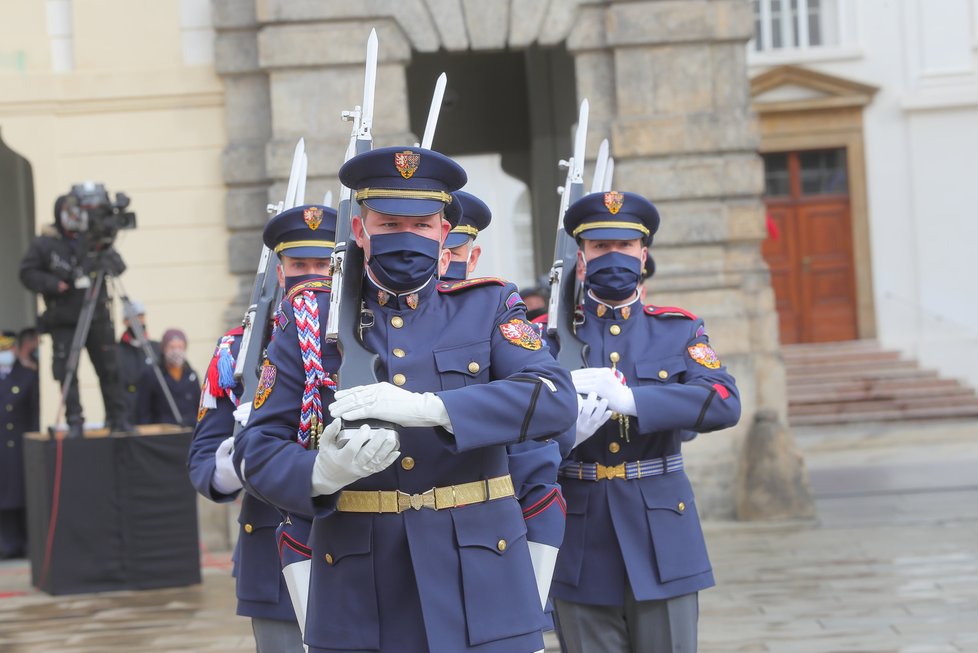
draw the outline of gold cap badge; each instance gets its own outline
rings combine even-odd
[[[406,151],[394,153],[394,163],[396,168],[404,179],[410,179],[413,175],[419,166],[421,158],[420,154],[408,150]]]
[[[323,210],[318,207],[309,207],[303,211],[303,218],[305,222],[310,229],[315,231],[321,224],[323,216]]]
[[[622,207],[624,198],[622,192],[612,191],[604,194],[604,204],[610,213],[614,215],[618,213]]]

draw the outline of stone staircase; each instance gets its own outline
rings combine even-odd
[[[879,421],[978,418],[978,398],[974,390],[954,380],[940,378],[936,371],[921,369],[915,361],[902,359],[898,352],[881,349],[877,342],[869,340],[843,342],[789,345],[782,347],[786,369],[789,407],[789,421],[792,426],[801,426]]]

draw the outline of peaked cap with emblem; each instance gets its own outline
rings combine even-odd
[[[462,191],[456,191],[453,195],[461,213],[458,223],[447,236],[444,244],[445,248],[457,247],[466,243],[469,238],[475,239],[481,231],[485,229],[490,223],[492,218],[490,209],[481,199],[469,193]]]
[[[564,216],[564,230],[576,239],[599,240],[628,240],[640,237],[645,245],[649,245],[659,225],[659,215],[654,205],[648,200],[640,195],[629,192],[610,191],[587,194],[569,207]]]
[[[336,210],[322,205],[303,205],[286,210],[269,220],[263,232],[263,243],[275,253],[296,258],[329,258],[335,245]]]
[[[461,214],[451,194],[467,183],[467,176],[463,168],[449,157],[434,151],[418,147],[396,146],[372,150],[353,157],[340,168],[339,177],[342,184],[354,191],[354,197],[360,204],[385,215],[407,217],[431,215],[445,209],[445,219],[455,228]]]

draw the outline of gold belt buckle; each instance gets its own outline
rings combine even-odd
[[[625,468],[625,464],[622,463],[614,466],[608,466],[598,465],[597,474],[597,478],[609,480],[616,478],[626,479]]]
[[[434,487],[420,494],[409,494],[398,490],[397,493],[398,514],[409,509],[420,510],[423,508],[428,508],[433,510],[437,510],[435,499]]]

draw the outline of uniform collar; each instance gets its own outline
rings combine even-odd
[[[434,291],[436,284],[433,276],[424,285],[416,289],[401,293],[385,288],[368,275],[365,287],[365,299],[369,302],[395,311],[414,310],[424,301],[430,297]]]
[[[639,298],[638,294],[630,303],[613,307],[598,299],[589,290],[585,293],[584,302],[584,307],[586,312],[595,316],[600,319],[615,320],[627,320],[636,313],[636,306],[639,302]]]

